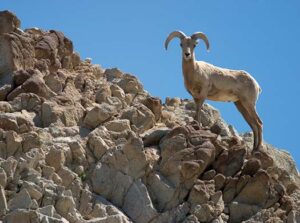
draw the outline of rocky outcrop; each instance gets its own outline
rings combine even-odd
[[[201,111],[202,121],[201,125],[194,120],[195,108],[193,101],[176,98],[167,98],[165,103],[145,91],[143,86],[135,76],[124,73],[117,68],[105,69],[91,63],[91,59],[81,60],[78,54],[74,51],[72,41],[61,32],[53,30],[46,31],[35,28],[20,30],[20,20],[12,13],[5,11],[0,14],[0,222],[75,222],[98,223],[135,222],[139,223],[202,222],[216,223],[265,222],[282,222],[293,223],[300,222],[300,184],[299,175],[294,162],[288,153],[265,144],[263,152],[251,153],[252,137],[251,133],[239,135],[233,127],[224,122],[219,112],[206,103]]]

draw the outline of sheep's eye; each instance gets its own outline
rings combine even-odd
[[[182,47],[182,43],[180,43],[181,48]]]

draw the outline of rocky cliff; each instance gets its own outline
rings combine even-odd
[[[288,153],[266,144],[263,152],[252,154],[251,147],[252,134],[239,135],[232,126],[225,123],[216,109],[206,104],[202,110],[202,127],[194,121],[195,107],[192,101],[175,98],[167,98],[164,105],[159,98],[153,97],[143,89],[142,85],[135,76],[123,72],[116,68],[104,69],[97,65],[92,64],[90,59],[81,60],[79,55],[74,52],[72,41],[61,32],[53,30],[47,31],[36,28],[21,30],[19,19],[13,14],[4,10],[0,15],[0,222],[14,223],[61,222],[118,223],[134,222],[139,223],[185,223],[208,222],[214,223],[267,222],[282,222],[293,223],[300,222],[300,184],[298,172],[292,159]]]

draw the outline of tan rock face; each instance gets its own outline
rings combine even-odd
[[[12,12],[6,11],[1,11],[0,14],[0,34],[7,33],[9,33],[16,30],[16,29],[20,27],[20,21]]]
[[[239,135],[232,126],[227,125],[217,110],[206,103],[201,110],[201,126],[194,120],[195,106],[193,101],[179,98],[167,98],[165,103],[146,92],[138,79],[133,74],[125,74],[117,68],[104,69],[99,65],[92,64],[91,59],[81,60],[79,54],[74,51],[72,41],[61,32],[53,30],[46,31],[35,28],[20,30],[20,22],[14,14],[6,11],[0,13],[0,222],[30,223],[35,222],[87,223],[98,222],[115,223],[122,222],[153,223],[180,222],[189,223],[206,222],[210,223],[271,222],[300,222],[300,178],[294,162],[288,153],[278,150],[267,144],[262,152],[251,154],[252,134]]]

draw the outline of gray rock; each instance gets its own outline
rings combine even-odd
[[[247,204],[236,202],[232,202],[229,207],[230,211],[230,215],[229,222],[232,223],[239,223],[247,219],[251,216],[257,213],[260,209],[260,207],[256,205]]]
[[[15,195],[12,199],[8,201],[8,207],[10,210],[21,209],[29,209],[32,201],[28,192],[26,189],[22,189],[20,192]]]
[[[146,187],[139,179],[132,184],[127,193],[124,199],[124,203],[122,208],[124,211],[133,221],[142,223],[146,223],[148,222],[155,217],[156,217],[157,213],[154,207],[153,206]]]
[[[16,223],[14,222],[23,223],[32,223],[39,222],[39,217],[37,212],[32,210],[22,210],[17,209],[19,210],[15,210],[6,215],[3,220],[3,223]]]
[[[109,167],[108,165],[104,164],[98,163],[95,168],[93,172],[91,180],[92,180],[92,187],[94,192],[104,197],[109,200],[114,204],[119,207],[121,207],[124,201],[124,197],[129,189],[133,182],[133,179],[129,176],[122,173],[121,172]],[[110,185],[114,185],[113,187]]]
[[[131,93],[136,94],[144,90],[142,85],[135,76],[128,74],[124,74],[121,79],[117,83],[124,91],[126,93]]]
[[[96,127],[100,124],[106,121],[113,116],[117,114],[117,112],[116,108],[106,103],[103,103],[99,105],[95,105],[95,107],[91,108],[89,108],[86,115],[84,119],[84,124],[88,127],[92,129]]]
[[[130,120],[132,130],[139,132],[137,133],[142,133],[147,130],[151,128],[155,125],[155,117],[151,110],[149,109],[145,106],[141,104],[137,104],[135,105],[130,107],[123,110],[123,111],[120,118],[122,119],[126,119]]]
[[[128,130],[131,130],[130,125],[130,121],[126,119],[117,119],[119,120],[115,120],[109,121],[105,123],[104,122],[104,126],[108,129],[107,130],[111,131],[120,132]]]
[[[1,185],[0,187],[0,217],[6,214],[6,213],[8,209],[6,198],[4,189]]]
[[[61,149],[59,149],[52,147],[48,153],[45,158],[46,158],[45,160],[48,165],[52,167],[57,171],[62,168],[64,164],[66,159],[65,156],[64,151]]]

